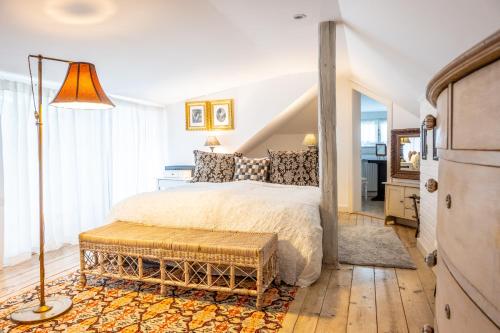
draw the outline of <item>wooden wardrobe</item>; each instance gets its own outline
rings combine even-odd
[[[439,159],[437,239],[437,268],[436,321],[434,329],[440,333],[487,333],[500,332],[500,104],[500,31],[497,32],[456,59],[437,74],[427,86],[427,100],[437,108],[435,133]]]

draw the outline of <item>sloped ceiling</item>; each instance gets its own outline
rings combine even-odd
[[[287,74],[317,71],[317,26],[320,21],[334,19],[342,23],[337,32],[337,70],[339,75],[346,75],[378,93],[390,98],[410,110],[417,110],[417,99],[422,96],[427,82],[434,73],[453,58],[500,27],[500,0],[376,0],[142,0],[0,0],[0,71],[26,75],[26,55],[33,53],[75,60],[83,60],[95,63],[104,86],[110,93],[165,104]],[[47,64],[46,76],[49,80],[60,81],[64,75],[65,68],[59,64]],[[298,21],[291,18],[296,13],[305,13],[308,17]]]
[[[427,83],[435,73],[457,56],[500,28],[500,1],[496,0],[380,0],[376,1],[364,0],[340,0],[341,19],[344,24],[352,78],[375,91],[388,97],[413,112],[418,111],[418,99],[422,97]]]

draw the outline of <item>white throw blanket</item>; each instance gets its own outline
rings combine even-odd
[[[316,187],[282,185],[250,181],[222,183],[193,183],[159,192],[144,193],[126,199],[114,206],[108,218],[108,222],[120,220],[155,225],[174,227],[263,232],[278,232],[280,271],[283,282],[300,286],[310,286],[319,276],[321,271],[322,255],[322,231],[319,212],[320,190]]]

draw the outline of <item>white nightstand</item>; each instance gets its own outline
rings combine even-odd
[[[182,179],[166,177],[162,177],[157,179],[157,187],[159,191],[166,190],[164,189],[172,188],[184,185],[190,182],[190,179]]]
[[[169,188],[172,188],[184,185],[192,180],[192,175],[194,170],[194,166],[184,165],[175,165],[171,166],[165,166],[165,176],[161,177],[157,179],[157,187],[159,191],[165,190]]]

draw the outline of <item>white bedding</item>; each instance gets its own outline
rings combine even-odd
[[[322,231],[319,212],[320,189],[316,187],[282,185],[250,181],[223,183],[194,183],[160,192],[143,193],[126,199],[114,206],[108,218],[108,222],[120,220],[155,225],[161,225],[173,227],[190,227],[223,230],[278,232],[280,273],[284,282],[301,286],[309,286],[320,276],[322,257]]]

